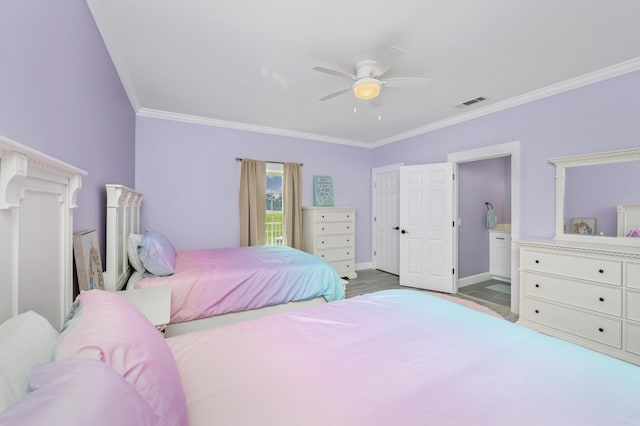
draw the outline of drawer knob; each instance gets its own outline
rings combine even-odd
[[[323,258],[326,256],[323,254],[320,256]]]
[[[541,286],[539,284],[535,284],[535,287],[538,288]]]
[[[350,242],[350,240],[348,239],[345,241]]]
[[[604,270],[603,269],[599,269],[598,272],[602,274],[604,273]]]
[[[537,315],[539,312],[539,310],[537,309],[534,311]]]
[[[325,228],[323,227],[320,229],[325,230]]]
[[[536,259],[535,262],[537,264],[541,263],[540,262],[540,261]]]
[[[351,253],[347,252],[345,253],[348,255]]]
[[[347,226],[346,229],[350,229],[350,226]]]
[[[599,300],[600,302],[604,302],[605,299],[602,297],[600,297]]]
[[[324,244],[326,242],[322,241],[321,240],[321,244]]]
[[[601,326],[600,328],[598,328],[599,333],[600,332],[604,332],[604,330]]]

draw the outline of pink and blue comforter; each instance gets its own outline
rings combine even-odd
[[[185,394],[190,425],[236,425],[375,426],[379,425],[562,426],[640,425],[640,367],[603,355],[436,297],[412,290],[390,290],[166,339],[174,355]]]
[[[251,247],[214,249],[179,252],[176,257],[175,274],[165,277],[144,277],[135,282],[135,288],[143,288],[161,285],[169,285],[172,289],[171,312],[171,323],[181,322],[234,312],[238,312],[295,301],[300,301],[322,296],[328,301],[332,301],[344,298],[344,288],[340,278],[331,264],[320,258],[289,247],[257,246]]]

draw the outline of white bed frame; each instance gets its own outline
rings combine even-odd
[[[0,135],[0,323],[13,316],[29,310],[34,310],[47,319],[55,328],[60,329],[72,303],[73,277],[72,237],[73,233],[73,210],[76,206],[76,197],[86,172]]]
[[[626,237],[631,231],[640,227],[640,204],[621,204],[617,206],[617,237]]]
[[[106,242],[106,269],[104,273],[105,290],[116,291],[124,289],[132,272],[132,268],[128,262],[127,246],[128,234],[133,233],[140,233],[140,211],[143,195],[127,187],[120,185],[106,184],[107,198],[107,219]]]
[[[132,268],[128,262],[127,241],[129,233],[140,233],[140,212],[143,195],[136,191],[121,185],[107,184],[106,188],[107,192],[107,220],[106,243],[106,270],[104,274],[105,290],[118,291],[124,289],[132,272]],[[236,322],[244,321],[276,313],[288,311],[327,302],[323,296],[312,299],[245,311],[215,316],[186,322],[169,324],[166,328],[165,335],[167,337]]]

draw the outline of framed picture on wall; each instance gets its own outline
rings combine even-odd
[[[588,235],[595,235],[595,218],[572,218],[570,224],[570,232],[575,234]]]
[[[97,234],[96,230],[88,230],[74,233],[73,243],[74,253],[79,289],[82,291],[93,289],[104,289],[103,267],[102,267]]]
[[[314,198],[314,206],[333,206],[333,193],[332,176],[313,176]]]

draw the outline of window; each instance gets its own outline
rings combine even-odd
[[[283,198],[282,194],[283,190],[283,165],[276,163],[267,163],[266,180],[266,199],[265,240],[265,245],[280,246],[283,244]]]

